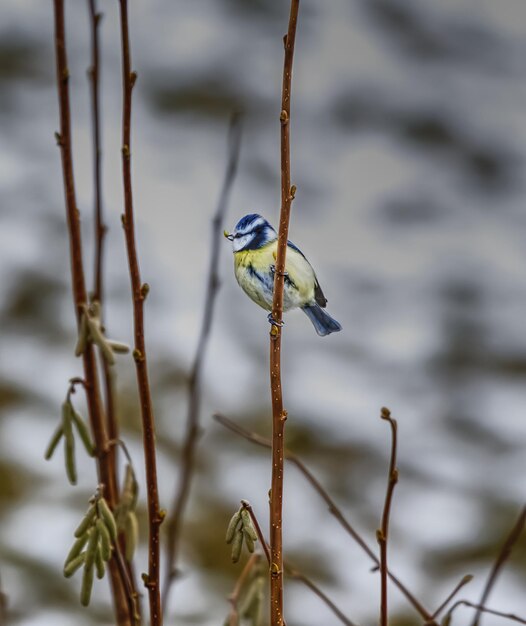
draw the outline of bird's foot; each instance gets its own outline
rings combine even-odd
[[[273,318],[272,313],[269,313],[267,318],[269,322],[272,326],[281,327],[285,326],[283,321],[279,322],[278,322]]]
[[[273,274],[275,274],[276,270],[276,268],[274,264],[273,263],[270,267],[270,272]],[[280,274],[286,277],[288,277],[288,272],[285,271]]]

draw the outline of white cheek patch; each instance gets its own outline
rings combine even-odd
[[[233,250],[235,252],[237,252],[243,249],[250,241],[253,237],[252,233],[246,235],[242,235],[244,236],[234,238],[232,242]]]

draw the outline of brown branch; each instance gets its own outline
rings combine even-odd
[[[228,601],[231,606],[230,612],[228,618],[228,626],[239,626],[239,617],[238,604],[243,587],[252,570],[256,567],[260,560],[261,555],[255,552],[247,561],[238,579],[237,580],[233,590],[228,597]]]
[[[81,311],[87,304],[87,296],[82,255],[82,244],[79,212],[77,206],[74,181],[71,134],[71,122],[69,92],[69,72],[67,58],[65,31],[64,0],[54,0],[54,14],[56,69],[60,116],[60,132],[55,135],[61,152],[66,213],[69,237],[73,296],[77,323],[79,328]],[[105,495],[111,507],[115,506],[116,498],[115,485],[108,460],[109,449],[100,394],[94,348],[89,341],[83,353],[83,366],[89,418],[91,428],[96,446],[98,481],[106,486]],[[117,622],[121,626],[127,626],[133,622],[129,613],[123,579],[120,576],[116,562],[112,559],[109,565],[109,570]]]
[[[270,502],[270,547],[271,551],[270,574],[270,606],[271,626],[283,626],[283,563],[282,540],[283,479],[284,461],[283,455],[284,441],[284,427],[287,414],[283,406],[281,378],[281,327],[283,308],[283,296],[287,243],[292,199],[290,169],[290,136],[291,92],[292,70],[296,29],[299,7],[299,0],[291,0],[288,30],[284,40],[285,48],[280,119],[281,125],[281,206],[275,269],[272,313],[273,323],[270,334],[270,376],[272,411],[272,468]]]
[[[381,527],[377,532],[377,539],[380,549],[380,562],[381,592],[380,626],[388,626],[388,612],[387,589],[388,572],[387,561],[387,549],[389,530],[390,510],[395,486],[398,480],[398,471],[396,466],[397,448],[397,422],[391,416],[389,409],[385,408],[381,408],[381,418],[388,421],[391,427],[392,437],[391,451],[387,486],[381,523]]]
[[[100,109],[100,53],[99,28],[103,13],[98,12],[96,0],[88,0],[91,36],[91,62],[88,72],[90,87],[92,126],[93,159],[94,221],[95,227],[94,238],[95,244],[93,289],[91,299],[101,304],[101,316],[104,296],[103,283],[104,239],[107,231],[103,217],[102,188],[102,163]],[[119,435],[115,409],[115,404],[111,369],[105,359],[101,357],[105,395],[106,423],[109,439],[118,439]],[[115,482],[112,492],[118,493],[118,483],[116,449],[112,447],[107,455],[111,470],[111,475]]]
[[[96,0],[88,0],[88,5],[91,33],[91,64],[88,70],[90,86],[92,122],[93,168],[95,243],[93,289],[91,299],[100,304],[100,313],[103,320],[103,305],[104,299],[103,280],[104,242],[107,229],[103,217],[102,186],[102,160],[100,106],[100,53],[99,30],[102,14],[97,9]],[[115,372],[99,350],[99,363],[102,370],[102,378],[104,386],[104,395],[107,433],[110,440],[116,440],[120,437],[116,409],[116,401],[114,383]],[[117,558],[118,569],[125,585],[131,615],[140,623],[141,607],[133,566],[118,553]],[[110,446],[108,453],[109,474],[114,483],[110,491],[118,496],[118,452],[116,446]],[[125,551],[125,540],[122,535],[119,542],[119,548]]]
[[[246,509],[249,514],[253,524],[261,546],[263,550],[269,566],[271,562],[271,556],[270,552],[269,547],[263,534],[261,527],[253,509],[250,503],[246,500],[241,500],[241,505]]]
[[[459,582],[452,591],[433,613],[433,619],[436,619],[440,614],[452,600],[463,587],[473,580],[473,575],[465,575]]]
[[[356,624],[348,619],[327,595],[309,578],[300,572],[285,560],[284,565],[285,572],[288,576],[301,582],[306,586],[326,604],[340,620],[346,626],[356,626]],[[265,539],[257,518],[250,503],[246,500],[241,500],[241,505],[246,509],[250,516],[266,558],[269,564],[271,563],[271,557],[270,548]]]
[[[0,626],[7,626],[7,595],[2,591],[1,580],[0,583]]]
[[[512,528],[503,545],[491,570],[479,602],[479,606],[484,606],[486,603],[491,591],[502,568],[510,556],[514,546],[522,534],[526,521],[526,504],[522,509],[517,520]],[[471,626],[479,626],[482,610],[477,610]]]
[[[285,573],[292,578],[301,582],[306,586],[325,603],[345,626],[356,626],[356,624],[347,618],[328,596],[316,585],[307,577],[291,566],[285,560]]]
[[[148,574],[143,576],[149,597],[151,626],[160,626],[162,622],[162,612],[160,598],[160,553],[159,532],[163,517],[159,505],[155,441],[155,425],[148,373],[146,349],[144,333],[144,300],[148,292],[148,285],[142,285],[136,247],[131,172],[131,119],[132,91],[136,76],[131,70],[127,0],[120,0],[120,12],[123,84],[122,155],[123,180],[124,192],[124,214],[122,218],[125,235],[133,301],[135,344],[133,354],[135,361],[143,430],[143,443],[145,459],[148,508],[149,531],[148,552]]]
[[[241,118],[239,114],[233,114],[231,119],[228,138],[228,154],[226,170],[215,214],[212,223],[212,249],[210,260],[203,318],[196,352],[189,379],[188,396],[188,407],[185,438],[183,444],[179,479],[167,524],[166,557],[166,574],[164,580],[162,601],[163,613],[166,609],[170,592],[177,573],[177,565],[180,539],[184,514],[190,491],[195,467],[195,454],[200,432],[199,417],[200,419],[202,369],[211,328],[217,293],[221,284],[218,272],[220,247],[224,218],[237,169],[241,139]]]
[[[378,569],[380,565],[379,559],[359,534],[352,526],[327,492],[299,457],[288,450],[284,448],[284,458],[296,466],[317,493],[326,504],[330,513],[335,517],[340,524],[369,557]],[[235,422],[220,414],[214,414],[213,418],[222,425],[234,433],[251,442],[262,447],[271,448],[271,442],[258,434],[248,431]],[[428,626],[437,626],[431,614],[389,569],[388,576],[415,609],[423,618]]]
[[[488,608],[482,605],[473,603],[466,600],[459,600],[450,609],[441,624],[451,624],[451,617],[454,611],[460,606],[464,606],[476,609],[478,614],[481,613],[486,613],[514,621],[522,624],[526,624],[526,619],[520,617],[511,613],[507,613]]]
[[[97,12],[96,5],[96,0],[88,0],[91,31],[91,65],[88,71],[91,88],[91,105],[92,117],[93,151],[94,196],[95,218],[95,252],[93,300],[102,302],[103,284],[103,246],[106,229],[103,221],[102,194],[101,142],[100,119],[100,63],[99,26],[102,14]]]
[[[131,617],[132,624],[136,625],[141,624],[140,601],[140,597],[135,585],[134,579],[126,560],[123,555],[125,547],[121,544],[120,537],[118,541],[113,544],[115,548],[114,557],[115,563],[125,587],[126,591],[126,598],[128,605],[128,610]]]

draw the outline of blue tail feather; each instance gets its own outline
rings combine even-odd
[[[318,335],[325,336],[334,332],[338,332],[342,329],[341,325],[317,304],[303,306],[302,309],[309,318],[313,325]]]

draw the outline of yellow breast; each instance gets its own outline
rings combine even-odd
[[[274,241],[256,250],[247,250],[234,253],[235,274],[237,281],[251,299],[264,308],[268,310],[272,308],[274,274],[271,269],[276,263],[277,241]],[[316,279],[314,272],[308,261],[298,252],[288,246],[286,258],[286,271],[288,276],[285,282],[283,306],[284,310],[303,306],[314,302],[314,290]]]

